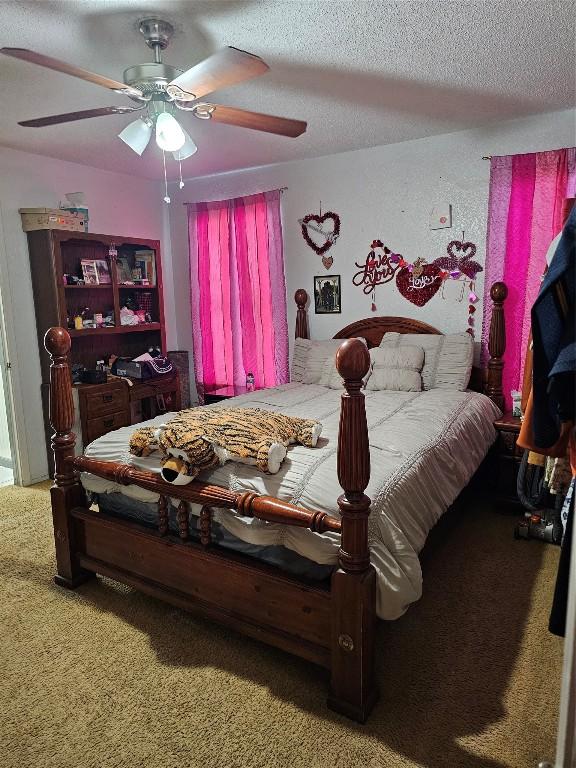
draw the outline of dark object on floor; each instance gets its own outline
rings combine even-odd
[[[559,545],[562,541],[563,529],[561,518],[561,511],[564,498],[563,494],[551,494],[545,482],[545,464],[535,464],[529,462],[529,451],[525,449],[520,465],[517,482],[517,489],[518,497],[524,508],[528,510],[523,521],[519,522],[515,527],[514,535],[516,539],[525,538],[537,538],[547,542]]]
[[[563,637],[565,636],[569,581],[570,564],[572,543],[572,535],[574,512],[574,493],[572,493],[562,548],[560,557],[553,601],[549,622],[549,631],[554,634]]]

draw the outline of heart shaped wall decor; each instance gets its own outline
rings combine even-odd
[[[399,291],[406,299],[415,305],[421,307],[425,305],[438,291],[442,283],[441,276],[441,271],[439,267],[432,264],[428,264],[423,267],[421,272],[418,276],[414,275],[408,267],[404,267],[397,272],[396,277],[396,284]]]
[[[330,256],[324,256],[323,254],[322,258],[322,262],[325,268],[328,270],[330,269],[333,263],[333,258]]]
[[[301,226],[303,238],[310,247],[319,255],[326,253],[336,240],[340,233],[340,217],[336,214],[332,212],[328,212],[321,216],[314,214],[308,214],[302,220]],[[325,238],[323,243],[314,242],[310,236],[308,224],[312,224],[311,229]],[[333,226],[331,231],[326,232],[322,226],[323,223],[332,219]]]

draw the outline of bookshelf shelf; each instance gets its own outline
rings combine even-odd
[[[161,329],[161,323],[146,323],[133,326],[120,326],[93,328],[86,328],[81,330],[69,329],[68,332],[71,337],[75,338],[98,335],[120,334],[156,331]]]

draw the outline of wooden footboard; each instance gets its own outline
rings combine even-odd
[[[177,487],[164,482],[158,475],[115,462],[107,462],[74,456],[75,435],[71,431],[74,414],[70,373],[67,358],[70,347],[70,335],[62,328],[51,328],[45,335],[45,346],[52,358],[50,384],[50,422],[54,430],[52,443],[55,459],[55,478],[51,491],[57,566],[56,584],[73,589],[97,573],[113,578],[181,607],[198,613],[328,668],[332,679],[328,706],[363,723],[377,697],[373,670],[376,585],[375,572],[370,563],[368,544],[369,499],[363,494],[370,477],[369,445],[362,382],[370,364],[366,346],[354,338],[343,343],[335,361],[344,381],[338,450],[338,477],[344,493],[338,498],[341,520],[322,512],[307,510],[277,499],[248,492],[241,493],[199,482]],[[338,567],[328,585],[311,584],[249,558],[211,545],[212,509],[226,508],[267,521],[342,534]],[[90,510],[78,475],[80,469],[122,484],[133,484],[159,494],[157,531]],[[199,522],[200,541],[192,540],[188,522],[188,503],[202,504]],[[178,536],[171,535],[168,528],[169,497],[178,499]]]

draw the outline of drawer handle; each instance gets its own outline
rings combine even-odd
[[[113,426],[114,424],[114,417],[103,420],[103,426],[107,428]]]
[[[102,397],[103,402],[109,403],[107,402],[112,402],[113,398],[113,395],[111,394],[103,394]]]

